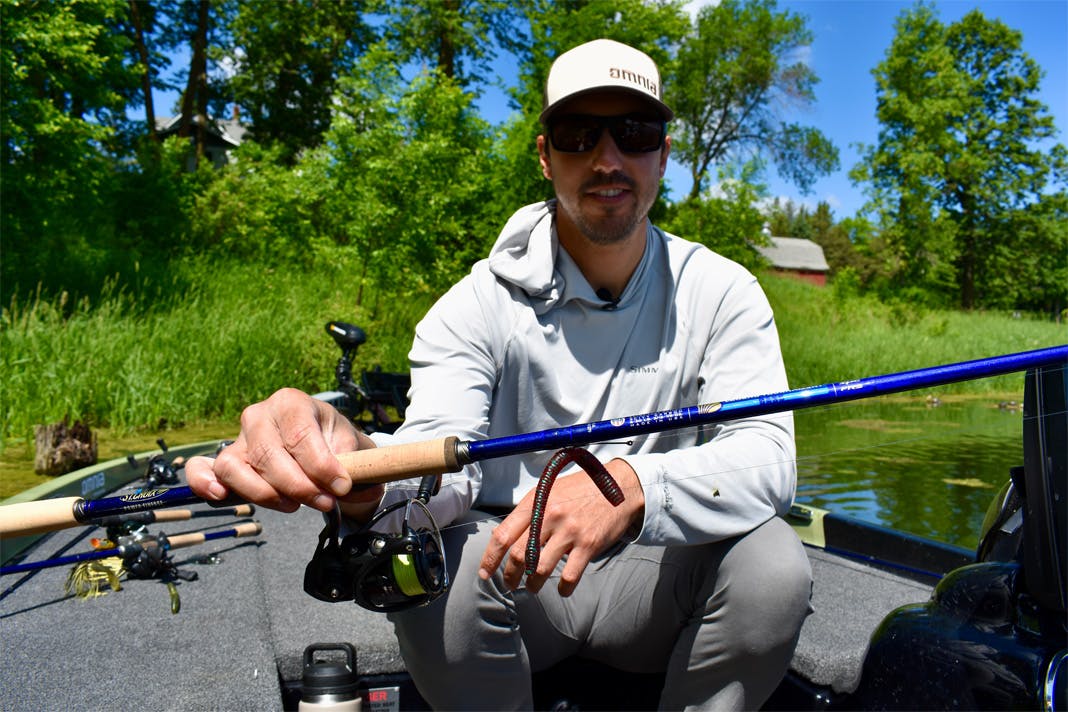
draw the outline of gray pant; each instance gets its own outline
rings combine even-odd
[[[756,709],[766,700],[787,670],[803,621],[810,611],[811,569],[803,547],[789,525],[777,517],[737,539],[699,546],[669,548],[619,545],[589,565],[572,597],[562,598],[555,588],[562,564],[537,595],[521,588],[511,593],[503,586],[500,573],[484,583],[477,575],[478,564],[496,520],[474,511],[463,523],[443,531],[451,584],[450,592],[430,605],[391,615],[406,665],[423,697],[437,710],[528,709],[532,707],[531,672],[545,669],[574,654],[632,672],[667,672],[660,709]]]

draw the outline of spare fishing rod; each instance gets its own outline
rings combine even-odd
[[[142,489],[124,494],[92,500],[87,500],[81,497],[66,497],[0,506],[0,536],[18,536],[36,534],[93,523],[97,520],[115,516],[126,516],[143,511],[205,503],[215,507],[231,507],[244,503],[236,497],[217,502],[206,501],[197,495],[187,486]]]
[[[157,536],[122,537],[116,546],[94,550],[89,552],[0,567],[0,576],[114,557],[122,558],[127,569],[138,573],[137,565],[141,565],[140,578],[149,578],[154,571],[153,562],[160,562],[167,551],[200,544],[220,539],[254,536],[262,532],[262,525],[258,522],[247,522],[228,529],[209,532],[194,532],[169,536],[161,534]]]
[[[517,435],[467,442],[455,437],[356,451],[337,455],[354,484],[372,484],[459,471],[465,465],[485,460],[537,451],[554,450],[610,440],[781,412],[815,407],[1016,372],[1042,366],[1068,363],[1068,344],[1048,348],[797,389],[771,394],[611,419]],[[0,506],[0,536],[24,535],[71,527],[98,517],[151,509],[181,506],[204,501],[187,486],[147,491],[90,501],[75,497]],[[226,506],[240,503],[236,497],[209,505]]]
[[[90,520],[87,524],[100,526],[106,529],[107,540],[118,541],[120,537],[127,536],[139,531],[146,530],[149,524],[164,522],[187,521],[194,519],[214,517],[229,517],[244,518],[251,517],[255,511],[255,506],[251,504],[243,504],[234,507],[226,508],[213,508],[201,510],[175,509],[148,510]]]
[[[109,527],[119,525],[134,524],[143,525],[161,522],[186,521],[196,518],[211,517],[233,516],[239,518],[252,516],[255,512],[255,506],[251,504],[243,504],[232,507],[204,510],[174,509],[162,510],[146,510],[128,513],[121,515],[113,515],[87,520],[85,524]]]

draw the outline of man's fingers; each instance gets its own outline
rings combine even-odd
[[[250,500],[272,508],[293,509],[299,503],[322,511],[327,511],[334,506],[336,496],[348,494],[352,484],[334,453],[355,448],[357,444],[355,432],[333,408],[294,389],[282,389],[263,402],[246,408],[241,417],[241,433],[234,445],[220,453],[215,466],[215,475],[223,485]]]
[[[478,574],[483,580],[488,580],[499,567],[504,560],[513,544],[526,532],[530,519],[530,511],[521,505],[516,507],[494,530],[480,563]]]
[[[525,573],[525,556],[526,548],[529,537],[529,529],[525,529],[508,550],[504,563],[503,578],[509,589],[515,590],[522,584]]]
[[[300,503],[309,503],[319,494],[318,490],[309,487],[306,492],[293,494],[294,487],[290,487],[288,491],[278,486],[280,480],[275,472],[284,466],[277,454],[272,457],[272,480],[266,477],[250,463],[250,459],[244,451],[244,443],[239,440],[219,453],[214,462],[213,473],[218,482],[227,489],[247,500],[271,508],[287,512],[291,512],[297,509]]]
[[[547,533],[543,530],[544,543],[541,548],[538,562],[535,573],[526,575],[526,588],[533,593],[537,593],[550,578],[561,560],[566,556],[566,562],[560,576],[558,590],[562,596],[569,596],[573,593],[592,557],[592,552],[569,537],[563,532]],[[511,550],[510,562],[517,557],[525,557],[527,543],[525,538],[521,547],[519,542]],[[521,570],[526,569],[524,564]]]
[[[197,494],[207,500],[214,501],[221,501],[229,495],[229,491],[216,477],[214,473],[214,458],[202,456],[193,456],[186,461],[185,472],[188,484]]]
[[[250,462],[260,473],[274,468],[265,463],[275,457],[280,457],[283,469],[280,475],[290,478],[290,483],[300,487],[299,477],[288,465],[287,459],[298,465],[299,471],[322,489],[339,496],[347,494],[351,488],[351,481],[334,454],[342,449],[351,451],[355,446],[355,437],[349,437],[345,443],[337,442],[340,438],[335,417],[336,411],[298,392],[291,394],[284,391],[275,395],[279,398],[276,403],[271,401],[271,417],[279,435],[282,452],[275,452],[269,449],[257,454],[264,466],[254,461]],[[290,407],[287,398],[301,399],[305,407]],[[327,442],[328,437],[335,442]],[[268,447],[274,443],[267,442]]]
[[[574,549],[569,554],[558,584],[558,591],[562,597],[570,596],[575,590],[591,559],[589,550]]]
[[[214,460],[200,459],[187,469],[190,486],[200,495],[209,499],[221,499],[231,492],[250,502],[283,511],[293,511],[301,504],[323,511],[331,509],[339,496],[349,496],[352,482],[334,454],[374,444],[370,440],[360,441],[353,426],[333,408],[295,389],[282,389],[263,402],[249,406],[242,412],[240,433],[233,444],[222,450]],[[372,500],[373,494],[365,497],[353,496],[350,501]]]

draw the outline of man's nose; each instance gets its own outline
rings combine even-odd
[[[602,132],[597,144],[593,149],[591,161],[594,169],[598,171],[611,172],[618,170],[622,167],[624,155],[617,145],[607,126]]]

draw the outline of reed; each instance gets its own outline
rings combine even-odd
[[[371,338],[359,354],[361,365],[381,364],[386,369],[399,369],[405,365],[407,346],[400,347],[402,331],[410,335],[418,316],[429,306],[429,300],[378,298],[379,313],[365,305],[375,290],[364,288],[364,304],[357,304],[353,265],[339,264],[307,270],[270,270],[257,265],[206,265],[193,260],[172,283],[138,291],[156,295],[147,303],[112,285],[92,304],[87,299],[71,303],[64,297],[13,302],[0,314],[0,378],[3,384],[1,449],[7,442],[31,439],[34,424],[80,419],[95,427],[106,427],[119,433],[141,428],[225,420],[236,423],[242,407],[286,385],[314,391],[333,387],[333,369],[339,352],[323,328],[329,319],[351,321],[367,328]]]

